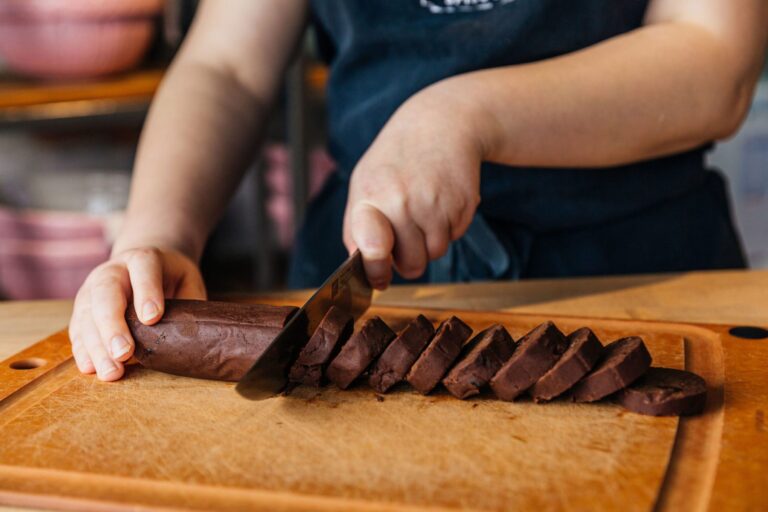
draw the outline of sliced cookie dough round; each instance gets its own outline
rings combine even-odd
[[[346,390],[370,365],[386,348],[396,335],[382,319],[376,316],[367,320],[358,332],[354,333],[342,347],[340,351],[327,367],[326,377],[338,387]]]
[[[450,367],[459,356],[462,348],[472,334],[472,329],[457,317],[453,316],[440,324],[433,338],[411,368],[406,377],[409,384],[422,394],[428,394],[438,385]]]
[[[705,408],[707,390],[706,381],[698,375],[688,371],[666,368],[652,367],[639,379],[631,385],[617,393],[615,400],[627,409],[640,414],[656,416],[668,416],[693,415],[701,413]]]
[[[572,397],[575,402],[591,402],[599,400],[624,388],[639,378],[647,371],[651,364],[651,356],[641,338],[633,336],[616,340],[605,347],[602,358],[591,372],[574,386]]]
[[[567,339],[569,346],[554,366],[537,381],[528,392],[538,404],[555,398],[570,389],[594,367],[603,352],[603,345],[589,328],[583,327],[569,334]]]
[[[464,353],[442,381],[447,390],[457,398],[464,399],[479,394],[481,390],[498,370],[512,355],[516,346],[508,332],[501,324],[495,324],[476,335],[464,348]]]
[[[512,401],[527,390],[553,366],[565,351],[567,347],[567,339],[552,321],[548,321],[533,329],[518,342],[517,348],[510,358],[499,370],[490,381],[490,385],[495,395],[502,400]]]
[[[416,360],[433,337],[435,330],[430,321],[422,315],[418,315],[418,317],[408,324],[389,345],[374,364],[371,370],[369,378],[369,385],[379,393],[385,393],[394,385],[402,381]]]
[[[301,350],[297,359],[292,366],[289,372],[289,379],[292,383],[310,385],[318,387],[322,384],[323,374],[327,365],[336,355],[342,346],[353,332],[354,318],[342,309],[332,305],[323,318],[305,346]]]

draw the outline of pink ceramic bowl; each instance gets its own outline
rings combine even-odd
[[[24,300],[51,298],[73,298],[80,286],[93,268],[107,260],[109,256],[109,248],[102,238],[87,238],[80,240],[29,240],[7,239],[0,244],[0,295],[3,299]]]
[[[110,245],[106,239],[104,220],[81,213],[49,211],[15,210],[0,206],[0,299],[15,299],[72,298],[84,280],[93,268],[109,258]]]
[[[162,10],[163,0],[0,0],[0,57],[10,69],[22,74],[45,78],[79,78],[99,76],[129,69],[137,65],[146,52],[154,34],[154,18]]]

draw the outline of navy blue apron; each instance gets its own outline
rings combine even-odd
[[[530,62],[565,54],[641,27],[648,0],[342,0],[313,0],[312,17],[321,53],[330,66],[328,89],[328,147],[339,168],[310,206],[297,239],[289,277],[291,287],[317,287],[347,255],[342,242],[341,231],[349,178],[357,162],[397,107],[419,90],[446,77],[475,70]],[[420,281],[436,282],[618,274],[742,267],[746,265],[730,213],[724,182],[719,173],[704,167],[706,146],[677,155],[609,169],[564,169],[522,168],[483,163],[481,174],[481,204],[466,235],[452,243],[445,257],[432,262]]]

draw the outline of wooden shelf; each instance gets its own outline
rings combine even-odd
[[[121,75],[88,81],[57,82],[35,81],[0,74],[0,109],[27,107],[54,103],[87,101],[92,100],[142,99],[149,100],[155,92],[164,73],[164,69],[145,69]]]
[[[0,75],[0,128],[22,128],[40,126],[53,126],[57,123],[105,121],[125,121],[134,123],[143,119],[150,102],[164,74],[164,68],[151,68],[94,80],[58,82],[24,79],[8,75]]]
[[[68,126],[74,123],[86,124],[96,122],[121,122],[136,123],[142,120],[165,72],[164,68],[147,68],[123,74],[99,79],[61,82],[25,79],[16,76],[0,73],[0,129],[20,129],[38,127],[52,127],[62,123]],[[328,76],[327,67],[314,63],[305,69],[305,80],[308,95],[315,100],[322,99]]]

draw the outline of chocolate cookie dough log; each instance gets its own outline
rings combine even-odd
[[[529,392],[536,402],[548,401],[560,395],[572,387],[592,369],[599,359],[603,351],[603,345],[589,328],[583,327],[570,334],[567,339],[568,348],[552,368],[545,373],[532,387]]]
[[[442,382],[451,394],[460,399],[464,399],[480,393],[481,388],[485,386],[493,376],[512,355],[515,349],[515,343],[505,328],[498,324],[494,324],[474,337],[464,348],[465,355],[450,370]]]
[[[289,372],[289,381],[296,383],[317,386],[321,385],[324,371],[328,364],[337,354],[343,343],[351,336],[354,323],[353,317],[336,306],[332,306],[323,318],[305,346],[303,347]]]
[[[584,377],[573,389],[572,399],[577,402],[590,402],[599,400],[629,385],[643,375],[651,365],[651,356],[641,338],[634,336],[620,339],[608,344],[605,348],[602,358],[591,372]]]
[[[694,415],[701,413],[705,407],[707,390],[705,380],[697,374],[686,371],[666,368],[652,367],[645,374],[632,384],[617,393],[615,400],[630,411],[646,415],[659,416]]]
[[[409,323],[388,346],[374,364],[369,377],[369,385],[379,393],[385,393],[395,384],[402,381],[413,364],[433,337],[435,330],[431,322],[424,315],[419,315],[416,319]]]
[[[498,398],[508,401],[513,400],[528,389],[554,365],[567,348],[567,339],[552,321],[548,321],[533,329],[519,341],[517,348],[512,356],[499,370],[492,378],[490,382],[491,387]]]
[[[127,324],[136,343],[134,357],[146,368],[183,376],[220,380],[237,381],[243,376],[287,322],[297,308],[290,306],[279,306],[176,299],[166,299],[164,315],[159,322],[151,326],[145,325],[138,320],[134,307],[128,306],[126,313]]]
[[[339,353],[332,361],[326,371],[326,377],[340,388],[345,389],[370,366],[374,359],[380,355],[396,335],[377,315],[371,318],[364,323],[361,329],[346,342]]]
[[[462,347],[472,333],[472,329],[457,317],[453,316],[441,323],[434,337],[410,369],[406,379],[414,388],[423,394],[428,394],[438,385],[447,371],[460,354]]]

